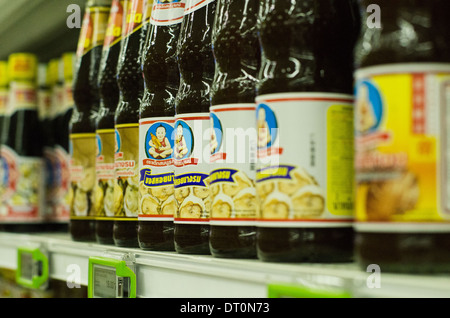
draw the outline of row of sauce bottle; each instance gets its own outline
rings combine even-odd
[[[71,202],[70,233],[74,240],[191,254],[206,254],[226,258],[258,258],[264,261],[295,262],[349,262],[356,259],[363,268],[375,263],[385,271],[412,272],[446,272],[450,267],[449,204],[447,142],[450,48],[448,23],[444,15],[450,5],[447,1],[401,0],[346,1],[224,0],[89,0],[79,41],[73,91],[75,105],[69,126],[71,157]],[[369,6],[380,13],[372,15]]]
[[[70,120],[73,107],[72,93],[72,80],[75,54],[69,52],[46,63],[39,62],[36,55],[29,53],[14,53],[9,56],[8,61],[0,61],[0,159],[1,163],[0,170],[1,203],[0,226],[3,230],[26,232],[48,230],[56,230],[67,231],[70,214],[70,160],[67,126]]]

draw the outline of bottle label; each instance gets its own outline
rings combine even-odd
[[[123,37],[125,37],[135,32],[139,29],[146,23],[148,23],[152,6],[153,6],[153,0],[131,0],[128,6],[124,29],[123,32],[124,32]]]
[[[54,149],[54,156],[57,164],[57,168],[56,170],[57,174],[55,177],[56,187],[54,209],[53,213],[52,218],[57,221],[67,221],[70,217],[70,208],[72,203],[73,197],[73,193],[71,190],[70,172],[70,168],[71,154],[66,151],[62,146],[56,145]]]
[[[114,200],[114,211],[115,219],[122,219],[129,220],[130,218],[137,219],[139,212],[138,192],[139,182],[138,162],[139,156],[139,124],[119,124],[115,126],[115,161],[114,159],[115,171]]]
[[[114,217],[114,195],[115,173],[115,142],[116,140],[115,129],[100,129],[96,131],[96,144],[97,148],[96,167],[96,177],[95,200],[94,204],[95,208],[95,214],[98,220],[99,219],[107,217],[109,218]]]
[[[39,119],[42,120],[48,117],[48,115],[50,112],[52,104],[51,91],[52,90],[46,89],[39,89],[37,93],[37,99]],[[0,105],[1,103],[1,91],[0,93]]]
[[[45,216],[44,208],[45,196],[44,166],[41,158],[19,156],[14,150],[5,145],[1,146],[0,188],[1,201],[0,212],[0,221],[15,222],[19,223],[24,222],[36,222],[43,221]]]
[[[211,157],[210,170],[211,219],[209,224],[214,225],[228,224],[236,225],[254,225],[257,207],[257,203],[255,183],[256,171],[256,142],[255,115],[256,108],[255,104],[229,104],[210,107],[210,122],[211,132],[210,147]]]
[[[105,40],[106,32],[107,25],[110,12],[110,7],[92,7],[93,13],[92,17],[93,21],[92,47],[103,46]]]
[[[210,117],[209,113],[193,113],[191,114],[182,114],[175,116],[176,121],[174,127],[174,147],[175,197],[178,207],[174,219],[174,223],[204,224],[209,222],[210,212],[209,177],[210,167],[209,163],[210,151],[209,141],[210,139]]]
[[[257,162],[256,187],[260,202],[258,226],[285,227],[303,227],[307,226],[318,227],[351,226],[353,211],[353,96],[324,93],[284,93],[263,95],[256,98],[257,104],[256,114],[257,140]]]
[[[174,0],[170,1],[164,0],[153,0],[153,6],[150,21],[151,24],[158,25],[170,25],[174,24],[181,23],[183,18],[185,7],[185,0]]]
[[[356,73],[355,134],[356,210],[356,227],[357,231],[381,232],[391,232],[408,231],[412,232],[431,231],[441,231],[450,232],[450,158],[448,150],[450,146],[449,132],[450,122],[450,64],[403,64],[365,68]]]
[[[146,118],[140,120],[140,148],[139,160],[140,168],[140,209],[139,220],[158,221],[172,221],[176,207],[174,192],[174,169],[173,164],[174,142],[174,130],[173,126],[175,121],[173,117],[161,117],[159,118]]]
[[[95,169],[96,137],[95,133],[75,133],[70,135],[71,159],[70,164],[71,196],[73,196],[73,203],[70,212],[70,219],[94,219],[94,212],[92,202],[93,191],[95,184]]]
[[[10,87],[8,105],[6,112],[6,115],[11,115],[15,112],[19,110],[37,110],[37,94],[36,87],[33,83],[23,82],[11,82]]]
[[[111,6],[110,16],[109,16],[104,43],[103,50],[109,50],[109,48],[120,41],[122,34],[122,30],[124,10],[124,0],[114,0]]]
[[[207,5],[216,0],[185,0],[186,2],[184,13],[185,15],[188,14],[189,14]]]
[[[92,49],[93,45],[92,46],[93,26],[92,14],[91,10],[87,9],[84,14],[83,19],[80,35],[78,42],[76,56],[77,54],[77,58],[80,58]]]

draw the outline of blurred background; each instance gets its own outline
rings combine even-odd
[[[40,62],[47,62],[52,58],[59,56],[64,52],[76,50],[80,29],[76,28],[69,28],[67,25],[67,20],[73,12],[67,12],[68,6],[72,4],[80,6],[80,24],[82,19],[86,0],[0,0],[0,60],[6,60],[9,54],[16,52],[28,52],[36,54]]]

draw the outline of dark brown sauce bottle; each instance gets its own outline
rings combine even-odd
[[[176,57],[176,51],[184,8],[185,0],[164,4],[155,1],[150,20],[150,26],[142,58],[142,63],[145,86],[145,91],[140,111],[140,152],[139,156],[140,172],[140,208],[138,232],[139,245],[142,249],[149,250],[174,251],[174,229],[173,218],[176,208],[174,204],[174,194],[172,154],[162,155],[150,154],[149,134],[157,135],[156,130],[165,132],[165,138],[172,147],[173,141],[172,133],[175,111],[175,99],[179,86],[179,72]],[[159,186],[153,186],[145,180],[145,173],[149,169],[151,174],[161,174],[166,176],[168,181]],[[165,164],[156,167],[157,161]],[[144,160],[149,160],[148,164],[144,164]],[[165,17],[160,15],[165,12]]]
[[[224,1],[218,0],[216,18],[213,30],[212,41],[215,60],[215,75],[211,91],[211,113],[217,115],[217,120],[221,120],[221,127],[223,132],[232,124],[232,128],[243,129],[254,128],[254,119],[256,87],[260,61],[260,49],[257,34],[257,22],[259,6],[259,1],[251,0]],[[214,153],[219,153],[223,148],[212,150],[211,163],[211,174],[227,169],[244,169],[251,182],[240,191],[248,193],[249,197],[237,202],[246,203],[238,210],[240,220],[244,219],[244,224],[235,225],[236,221],[229,219],[228,225],[214,225],[217,210],[219,220],[222,204],[215,206],[215,197],[225,190],[219,187],[228,184],[224,182],[218,184],[218,190],[211,193],[211,219],[210,246],[212,255],[216,257],[241,258],[256,258],[256,229],[254,225],[256,214],[256,192],[254,186],[255,160],[249,157],[252,147],[254,152],[256,144],[252,146],[249,140],[245,148],[246,154],[245,162],[230,164],[214,160]],[[232,191],[234,200],[239,200],[239,194]],[[226,137],[222,137],[221,143],[224,148]],[[210,188],[214,189],[216,182],[210,182]],[[233,153],[235,159],[239,150]],[[220,129],[214,136],[220,135]],[[246,211],[243,217],[242,210]],[[228,107],[233,107],[232,112]],[[224,121],[228,120],[228,124]]]
[[[9,56],[8,63],[8,71],[10,82],[9,102],[3,128],[3,142],[1,146],[1,154],[3,162],[2,169],[2,206],[3,212],[2,219],[5,223],[5,230],[16,232],[33,232],[45,230],[45,218],[44,206],[39,199],[44,195],[44,188],[42,150],[42,140],[37,105],[37,58],[34,54],[26,53],[14,53]]]
[[[71,178],[73,199],[72,203],[69,229],[72,239],[76,241],[95,241],[95,223],[92,204],[92,193],[95,183],[95,122],[99,106],[99,98],[97,78],[107,20],[109,15],[111,1],[94,0],[88,2],[78,45],[76,66],[73,87],[73,95],[75,106],[69,126],[71,145]]]
[[[37,86],[37,90],[38,110],[40,129],[42,136],[43,144],[44,178],[45,190],[44,209],[47,220],[53,216],[54,209],[55,185],[55,175],[54,154],[53,121],[51,120],[52,100],[55,74],[57,70],[58,59],[54,59],[46,63],[39,63],[38,67]]]
[[[355,1],[298,1],[266,0],[261,2],[259,31],[262,53],[261,67],[257,92],[257,99],[269,94],[288,94],[283,96],[290,100],[292,92],[297,96],[302,93],[329,94],[345,94],[347,109],[351,110],[353,86],[353,49],[359,27],[357,6]],[[300,221],[297,226],[284,225],[280,221],[276,226],[266,225],[273,221],[277,221],[283,213],[290,214],[302,209],[308,214],[318,212],[308,206],[309,202],[304,200],[305,207],[300,207],[298,203],[287,204],[295,199],[294,195],[302,195],[297,192],[291,196],[281,191],[282,178],[265,173],[262,168],[258,173],[261,177],[257,177],[257,187],[261,205],[261,215],[258,220],[257,239],[257,248],[258,258],[264,261],[346,262],[352,260],[353,252],[353,231],[351,222],[344,218],[342,227],[322,227],[320,221],[311,226],[303,226]],[[299,144],[312,137],[299,133],[305,126],[291,122],[291,126],[276,121],[266,109],[266,120],[271,120],[272,127],[279,127],[279,140],[284,136],[296,136],[289,149],[283,149],[285,154],[297,151],[296,159],[305,151],[317,152],[312,139],[310,148]],[[315,185],[316,181],[309,176],[302,175],[300,179],[314,189],[323,186],[324,180],[320,186]],[[323,194],[316,197],[318,201],[313,201],[322,207],[317,210],[323,214],[324,208]],[[289,114],[293,119],[295,108],[288,112],[285,108],[276,115]],[[267,147],[268,141],[258,134],[258,141]],[[307,158],[301,164],[313,166],[313,156],[310,162]],[[353,210],[350,204],[346,207],[349,219]],[[283,145],[280,140],[279,148],[271,148],[272,153],[282,149]],[[270,210],[274,214],[266,218],[266,214]],[[277,142],[273,134],[270,142]],[[277,182],[270,183],[273,176]],[[350,193],[347,200],[352,201]],[[265,102],[258,105],[261,109]],[[297,187],[302,185],[299,180]],[[289,165],[287,169],[295,168]],[[286,191],[290,190],[288,185]]]
[[[202,140],[205,131],[209,131],[209,114],[211,85],[214,75],[214,58],[211,45],[212,28],[214,23],[216,5],[215,1],[187,1],[179,38],[177,51],[180,74],[180,86],[176,99],[175,110],[176,114],[175,131],[175,196],[179,205],[174,220],[175,227],[174,232],[175,249],[178,253],[193,254],[210,254],[209,237],[210,198],[208,181],[209,177],[209,158],[205,158],[205,149],[210,145]],[[194,166],[179,164],[189,159],[194,160],[198,159],[198,165]],[[201,181],[188,182],[184,180],[194,175],[199,177]],[[183,131],[181,140],[179,132],[182,126]],[[193,145],[190,150],[189,143],[190,137]],[[187,151],[187,155],[183,155],[183,148]],[[187,143],[180,147],[180,143]],[[185,197],[187,191],[191,192]]]
[[[71,185],[70,180],[70,165],[69,126],[74,107],[73,92],[73,83],[76,52],[64,52],[58,61],[59,75],[58,85],[59,91],[59,103],[53,119],[54,125],[53,133],[54,145],[53,151],[55,156],[55,162],[56,166],[55,173],[55,191],[53,200],[54,210],[51,217],[56,227],[63,231],[68,228],[70,217],[70,212],[71,196],[70,189]]]
[[[117,208],[115,212],[116,218],[113,227],[113,238],[116,246],[139,247],[137,231],[139,206],[138,197],[139,173],[138,174],[139,111],[144,89],[144,84],[141,67],[141,55],[147,32],[149,17],[147,11],[148,5],[152,5],[151,1],[137,0],[130,0],[126,6],[127,10],[125,25],[123,29],[122,43],[117,66],[117,81],[120,92],[120,97],[115,116],[115,126],[117,139],[116,147],[115,168],[116,180],[114,198]],[[126,161],[132,165],[124,166],[118,166]],[[127,175],[127,170],[133,172]]]
[[[438,99],[441,93],[448,94],[448,88],[439,92],[445,86],[440,82],[437,90],[433,80],[434,74],[438,74],[449,81],[450,44],[450,26],[446,13],[450,8],[449,1],[361,1],[361,11],[366,12],[363,17],[363,30],[356,52],[356,58],[358,69],[355,75],[357,82],[357,96],[362,96],[363,87],[378,87],[378,92],[385,102],[384,107],[389,108],[385,115],[389,120],[399,124],[393,127],[392,142],[398,142],[399,148],[389,151],[392,155],[399,151],[405,151],[402,145],[409,145],[413,149],[413,135],[416,140],[425,134],[427,138],[446,139],[445,124],[437,132],[419,131],[414,123],[409,124],[407,113],[415,111],[411,108],[421,104],[413,104],[419,91],[410,91],[415,87],[425,87],[426,100],[423,106],[423,112],[427,115],[435,106],[441,115],[445,107]],[[369,168],[365,160],[357,160],[356,169],[358,216],[356,226],[355,258],[364,270],[371,264],[378,264],[382,272],[425,273],[450,272],[450,229],[445,223],[446,208],[445,203],[447,178],[442,182],[429,182],[432,175],[446,175],[439,169],[448,170],[448,159],[437,155],[427,166],[416,157],[408,156],[405,167],[400,171],[399,167],[383,167],[376,165]],[[378,80],[378,75],[382,75],[385,80],[391,80],[391,87],[396,85],[394,97]],[[374,9],[379,11],[378,19],[381,24],[377,27],[368,27],[374,22]],[[357,124],[362,124],[364,117],[358,112],[355,118]],[[358,129],[356,141],[361,141],[366,134]],[[356,159],[371,155],[359,150],[356,153]],[[410,79],[412,84],[403,85],[398,76]],[[441,142],[442,149],[441,153],[448,153],[448,143]],[[408,215],[415,215],[414,223],[409,221]],[[368,90],[368,98],[372,100],[371,94],[377,90]],[[369,173],[378,176],[378,180],[371,179]],[[402,110],[390,114],[390,108]],[[432,215],[442,215],[444,222]],[[426,86],[420,80],[424,78],[428,78]],[[441,191],[443,205],[439,201],[439,191]],[[355,112],[360,108],[355,104]],[[430,98],[437,102],[429,103]],[[364,190],[368,192],[367,196],[363,195]],[[389,102],[395,97],[395,103]],[[431,198],[427,203],[426,197]],[[395,178],[400,174],[401,178]]]
[[[96,130],[98,146],[96,169],[98,191],[96,217],[96,238],[98,243],[103,244],[114,244],[113,235],[114,213],[113,209],[114,199],[114,165],[115,123],[114,118],[120,95],[116,77],[117,63],[120,51],[121,43],[122,29],[125,15],[124,0],[113,0],[110,15],[108,22],[99,73],[100,108],[96,124]]]

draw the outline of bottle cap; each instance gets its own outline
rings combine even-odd
[[[37,65],[38,61],[36,55],[29,53],[14,53],[9,56],[8,63],[8,73],[11,80],[16,80],[35,81],[37,74]]]

